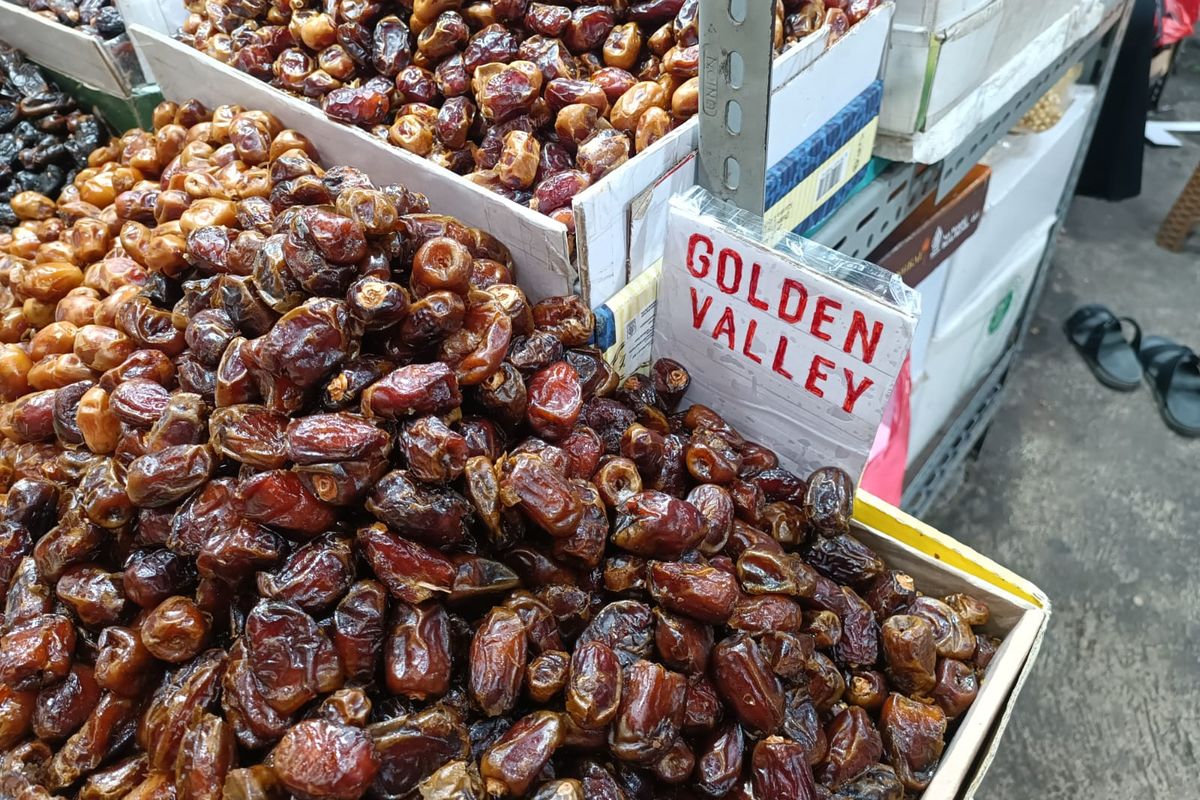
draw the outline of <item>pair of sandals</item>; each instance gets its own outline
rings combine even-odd
[[[1200,357],[1190,348],[1159,336],[1143,337],[1140,327],[1132,318],[1116,316],[1104,305],[1095,304],[1080,307],[1063,324],[1066,335],[1100,382],[1114,389],[1128,391],[1136,390],[1144,377],[1153,392],[1161,415],[1169,427],[1183,436],[1200,437]],[[1126,338],[1126,327],[1132,332],[1132,338]]]

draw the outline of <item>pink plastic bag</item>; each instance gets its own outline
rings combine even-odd
[[[1190,36],[1200,15],[1200,0],[1163,0],[1162,5],[1163,10],[1161,32],[1157,46],[1162,47],[1168,47]]]
[[[898,375],[895,387],[884,413],[882,422],[877,432],[860,485],[863,489],[893,505],[899,505],[902,497],[907,458],[911,412],[910,400],[912,384],[909,360],[906,359]]]

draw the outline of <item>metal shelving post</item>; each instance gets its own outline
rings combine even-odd
[[[775,20],[774,5],[752,0],[701,0],[699,12],[701,59],[700,75],[701,81],[699,165],[699,183],[716,197],[760,216],[764,213],[773,50],[772,43]]]

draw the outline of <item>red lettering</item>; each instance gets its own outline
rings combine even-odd
[[[751,347],[753,343],[757,327],[757,321],[752,319],[748,323],[746,335],[742,353],[756,363],[762,364],[762,358],[751,351]]]
[[[702,306],[698,306],[698,293],[694,287],[690,287],[691,300],[692,304],[693,325],[696,330],[700,329],[703,323],[707,313],[713,302],[712,296],[706,296]]]
[[[847,388],[846,398],[843,404],[843,410],[851,414],[857,401],[868,388],[873,385],[873,380],[869,378],[863,378],[862,382],[856,387],[854,383],[854,377],[852,372],[849,368],[844,368],[844,372],[846,380]]]
[[[834,362],[820,356],[814,356],[813,360],[810,366],[805,384],[805,389],[818,397],[824,397],[824,391],[817,385],[819,381],[824,381],[828,379],[828,374],[821,369],[823,366],[826,370],[835,366]]]
[[[714,340],[723,335],[727,337],[727,345],[730,350],[734,350],[734,328],[733,309],[727,306],[724,312],[718,322],[713,332],[712,337]]]
[[[786,278],[783,283],[780,300],[777,313],[780,319],[788,323],[797,323],[802,317],[806,306],[808,295],[806,287],[802,283],[791,278]],[[792,311],[788,311],[788,304],[793,293],[798,297],[796,308]]]
[[[740,255],[737,251],[724,247],[718,258],[716,282],[721,291],[727,294],[733,294],[739,289],[742,271],[742,260]],[[733,280],[732,285],[727,285],[727,279],[729,271],[728,267],[729,261],[733,262]]]
[[[689,240],[686,267],[691,274],[699,279],[706,276],[711,266],[710,257],[713,251],[713,245],[712,240],[700,233],[694,233]],[[704,245],[706,251],[697,256],[698,245]],[[698,260],[701,269],[695,268]]]
[[[832,322],[834,318],[825,311],[829,309],[837,310],[842,308],[841,304],[827,297],[821,296],[817,301],[811,326],[811,333],[818,338],[827,341],[831,340],[831,335],[822,331],[822,326],[827,322]]]
[[[750,305],[761,310],[767,310],[769,307],[768,303],[757,296],[758,284],[761,272],[761,265],[756,262],[752,265],[748,297],[748,301]]]
[[[843,348],[844,352],[848,354],[852,352],[855,337],[860,338],[863,360],[867,364],[871,364],[884,327],[881,321],[873,321],[870,334],[867,330],[867,320],[860,310],[854,310],[851,323]]]
[[[793,375],[784,368],[784,364],[788,342],[786,336],[780,336],[772,366],[773,371],[781,375],[789,380],[793,380]]]

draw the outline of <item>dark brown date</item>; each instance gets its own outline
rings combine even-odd
[[[510,712],[519,697],[526,664],[526,631],[520,618],[514,611],[501,607],[495,607],[485,616],[476,631],[471,643],[469,666],[469,688],[473,698],[487,716],[498,716]]]
[[[728,620],[739,597],[738,585],[733,575],[710,566],[680,562],[654,562],[649,565],[647,586],[651,595],[663,608],[707,623],[720,624]]]
[[[651,558],[677,559],[686,551],[696,546],[703,540],[705,529],[700,513],[689,503],[658,491],[645,491],[630,497],[622,504],[613,537],[614,544],[635,554]]]
[[[444,609],[437,603],[414,605],[399,603],[394,607],[392,623],[384,646],[386,686],[390,692],[416,700],[422,700],[444,694],[450,688],[451,658],[449,621]]]
[[[919,703],[899,694],[892,693],[884,703],[879,718],[879,727],[885,756],[906,789],[916,792],[927,788],[942,756],[947,720],[939,706]]]
[[[483,754],[480,764],[480,770],[489,796],[522,795],[527,791],[562,742],[564,734],[562,722],[558,713],[544,710],[534,712],[517,721]]]
[[[760,646],[746,633],[738,633],[723,640],[714,647],[710,659],[713,680],[726,704],[732,709],[748,732],[758,735],[769,735],[778,731],[784,720],[784,697],[782,687]]]
[[[755,797],[772,798],[794,798],[798,800],[816,800],[818,794],[808,762],[807,750],[802,744],[779,737],[773,736],[760,741],[755,747],[751,759],[751,776]]]
[[[885,620],[882,626],[880,639],[890,681],[901,691],[913,694],[923,694],[932,689],[936,681],[934,673],[937,655],[932,626],[923,618],[909,615],[895,615]]]
[[[299,797],[323,797],[338,800],[354,800],[362,795],[371,784],[379,768],[379,758],[367,732],[359,728],[318,719],[301,722],[289,729],[273,752],[273,768],[283,786]]]
[[[627,669],[618,713],[609,732],[609,746],[614,756],[623,761],[639,764],[650,764],[664,757],[675,744],[681,732],[684,718],[687,683],[683,676],[665,669],[661,665],[639,659]]]
[[[803,499],[803,509],[810,523],[822,536],[831,536],[847,532],[853,512],[854,494],[855,488],[851,477],[842,470],[831,467],[817,469],[809,476]]]
[[[623,682],[620,664],[613,650],[599,641],[591,641],[580,645],[571,656],[569,677],[567,682],[565,707],[574,722],[582,728],[591,729],[602,729],[617,716],[623,694]]]

